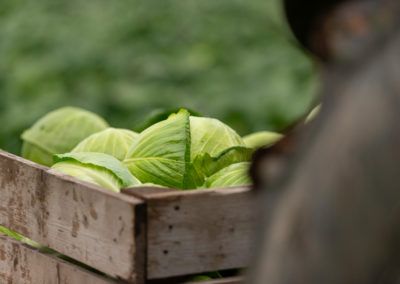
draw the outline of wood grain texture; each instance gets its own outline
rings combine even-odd
[[[244,267],[248,265],[251,252],[252,235],[254,220],[252,194],[249,187],[231,187],[233,188],[199,190],[195,191],[186,191],[170,190],[160,193],[150,190],[146,193],[142,190],[132,188],[123,190],[124,193],[142,197],[147,203],[147,278],[154,279],[202,272]]]
[[[144,254],[137,251],[144,249],[145,231],[141,224],[146,220],[137,220],[135,215],[144,208],[143,202],[133,197],[115,193],[111,191],[73,178],[7,153],[0,151],[0,225],[17,232],[31,239],[110,275],[130,280],[136,280],[143,277],[144,271],[144,262],[137,259],[138,254],[144,258]],[[145,214],[140,215],[143,219]]]
[[[57,258],[40,252],[35,249],[30,247],[7,236],[0,234],[0,283],[17,284],[30,284],[34,283],[47,284],[72,284],[76,283],[97,284],[111,284],[117,282],[105,278]]]

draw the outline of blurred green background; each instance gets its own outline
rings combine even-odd
[[[298,119],[309,111],[313,102],[316,85],[313,63],[297,46],[287,30],[279,2],[272,0],[113,0],[58,0],[14,0],[0,2],[0,148],[19,154],[20,145],[19,135],[41,116],[58,107],[68,105],[80,106],[98,113],[114,126],[132,128],[142,123],[147,116],[164,108],[187,107],[206,115],[218,118],[232,126],[242,135],[258,130],[279,130]]]

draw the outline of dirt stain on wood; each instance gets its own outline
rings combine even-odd
[[[90,213],[91,217],[95,220],[97,220],[98,216],[97,212],[96,212],[92,203],[90,203],[89,206]]]
[[[35,192],[36,200],[38,203],[36,218],[41,233],[43,237],[47,237],[48,232],[46,224],[50,214],[46,214],[48,206],[48,199],[47,201],[48,193],[48,189],[49,191],[47,180],[48,176],[46,172],[41,170],[37,173],[38,175],[37,179],[38,183],[35,187]]]
[[[79,218],[77,212],[76,213],[75,211],[72,225],[72,229],[71,233],[72,237],[77,237],[77,233],[79,229],[80,225],[79,222]]]
[[[0,166],[1,171],[0,172],[0,184],[2,188],[9,184],[14,183],[15,183],[16,179],[15,180],[16,172],[16,171],[18,168],[15,164],[11,159],[4,159]]]
[[[36,199],[34,194],[31,194],[31,206],[34,207],[36,203]]]
[[[87,229],[89,225],[88,218],[86,215],[83,215],[83,224],[86,229]]]
[[[5,261],[6,259],[6,255],[4,246],[0,246],[0,260]]]
[[[122,219],[121,222],[121,227],[118,233],[118,236],[121,237],[123,232],[125,229],[125,223]]]
[[[77,202],[78,200],[77,194],[74,188],[72,192],[73,192],[73,200]]]

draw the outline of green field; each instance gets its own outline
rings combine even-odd
[[[204,115],[216,117],[229,124],[243,135],[256,130],[279,130],[308,112],[314,99],[316,81],[313,75],[313,63],[299,50],[287,31],[278,4],[272,1],[260,0],[201,0],[147,0],[121,1],[42,0],[34,1],[15,0],[0,2],[0,148],[19,154],[21,132],[28,127],[38,118],[54,108],[67,105],[79,106],[98,113],[115,126],[135,129],[147,116],[164,108],[186,107],[196,110]]]

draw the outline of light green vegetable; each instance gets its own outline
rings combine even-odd
[[[111,277],[87,265],[69,257],[58,252],[52,249],[23,236],[2,226],[0,226],[0,233],[2,233],[9,236],[10,237],[22,242],[34,248],[35,248],[41,252],[57,257],[66,261],[73,264],[75,266],[79,266],[87,270],[103,276],[110,277],[108,278],[112,279]]]
[[[196,275],[187,277],[187,279],[185,280],[185,284],[187,282],[197,282],[202,281],[215,279],[222,278],[222,275],[217,271],[213,272],[211,272],[205,273],[201,275]]]
[[[25,132],[22,136],[25,142],[23,148],[24,156],[42,164],[49,165],[56,163],[53,168],[70,175],[95,184],[117,191],[122,187],[136,186],[140,184],[153,184],[161,186],[182,189],[194,189],[204,185],[207,179],[230,165],[249,161],[253,151],[234,130],[217,119],[191,116],[189,111],[182,109],[175,113],[169,115],[167,119],[157,122],[138,134],[126,129],[107,128],[107,124],[99,116],[77,108],[66,107],[52,112],[41,119],[30,129]],[[50,156],[56,154],[53,161]]]
[[[167,119],[151,126],[140,133],[138,139],[134,143],[128,152],[127,156],[123,163],[142,183],[153,183],[162,185],[168,187],[183,189],[190,187],[186,182],[185,174],[190,161],[190,136],[189,113],[185,110],[180,110],[177,114],[173,114]]]
[[[190,119],[191,147],[191,162],[198,156],[206,153],[213,157],[215,157],[228,148],[236,146],[246,146],[241,137],[231,128],[217,119],[202,117],[195,117],[191,116]]]
[[[189,175],[193,178],[193,183],[198,187],[203,186],[205,179],[210,176],[222,169],[232,164],[241,162],[250,161],[253,153],[253,149],[245,147],[239,146],[228,148],[223,151],[214,157],[210,156],[210,154],[206,153],[198,155],[191,164]]]
[[[249,185],[252,183],[248,173],[250,165],[250,162],[242,162],[240,163],[236,163],[222,169],[213,175],[206,179],[203,187],[210,188],[224,187],[244,185]]]
[[[305,121],[305,123],[307,123],[316,117],[320,111],[321,107],[321,104],[313,108],[306,118]]]
[[[2,226],[0,226],[0,233],[2,233],[11,237],[15,239],[31,246],[41,251],[41,252],[50,253],[54,255],[60,255],[58,254],[52,250],[40,244],[25,237],[21,235]]]
[[[54,157],[55,164],[51,168],[72,176],[110,189],[116,192],[120,192],[120,187],[128,187],[136,185],[140,183],[119,160],[107,154],[91,152],[84,152],[80,153],[71,153],[56,155]]]
[[[101,131],[109,126],[102,118],[95,114],[85,110],[73,107],[65,107],[52,111],[40,119],[29,129],[22,134],[23,143],[22,152],[22,157],[46,166],[51,166],[53,163],[52,155],[56,154],[69,152],[81,141],[92,134]]]
[[[246,148],[242,139],[234,130],[216,119],[190,116],[188,111],[180,110],[177,114],[173,114],[167,119],[152,125],[141,133],[136,141],[128,152],[127,157],[123,162],[136,177],[143,183],[154,183],[169,187],[181,189],[193,189],[201,186],[206,178],[222,168],[233,163],[250,160],[251,149]]]
[[[39,146],[36,146],[36,145],[25,140],[23,143],[21,153],[22,157],[42,165],[49,166],[51,166],[53,163],[52,153],[43,149]]]
[[[189,282],[197,282],[201,281],[212,280],[212,278],[208,276],[204,275],[197,275],[199,276],[194,276],[187,279],[186,281]]]
[[[210,176],[219,170],[231,164],[250,160],[252,151],[246,147],[242,138],[231,128],[217,119],[202,117],[191,117],[190,118],[191,146],[191,163],[187,176],[191,184],[194,184],[194,187],[200,187],[204,182],[206,177]]]
[[[107,129],[91,135],[79,143],[71,152],[75,153],[82,152],[98,152],[108,154],[116,158],[122,162],[125,158],[127,153],[130,147],[138,137],[138,134],[132,131],[124,129],[111,128],[107,128]]]
[[[21,235],[2,226],[0,226],[0,232],[20,241],[24,239],[25,238]]]
[[[140,183],[142,184],[138,184],[129,186],[130,187],[142,187],[140,188],[147,187],[154,187],[161,188],[165,188],[167,187],[158,184],[150,183]]]
[[[247,147],[254,148],[267,147],[272,145],[279,141],[283,136],[284,135],[278,133],[266,131],[259,131],[261,132],[257,132],[244,136],[243,138],[244,142]]]

